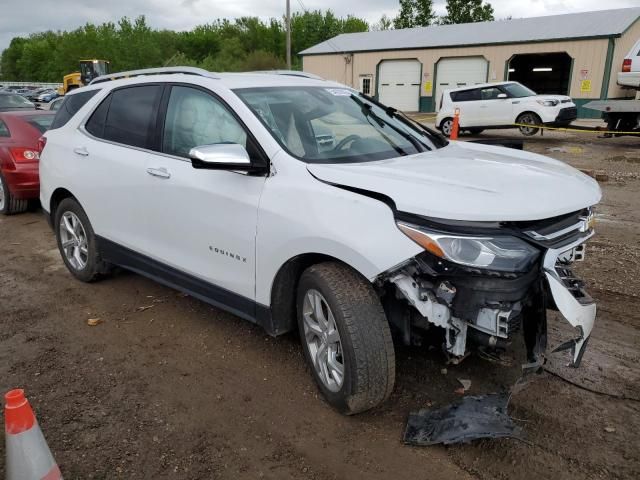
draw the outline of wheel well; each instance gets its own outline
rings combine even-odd
[[[67,190],[63,188],[57,188],[53,193],[51,197],[50,204],[50,209],[49,213],[53,221],[55,216],[55,212],[58,206],[63,200],[67,198],[71,198],[75,199],[75,197]]]
[[[519,113],[517,117],[516,118],[516,123],[519,117],[520,118],[522,115],[529,114],[535,115],[540,121],[541,119],[540,117],[536,112],[532,111],[524,111],[520,113]]]
[[[282,265],[276,275],[271,290],[271,314],[275,327],[275,331],[277,335],[291,331],[296,329],[297,320],[296,315],[296,304],[298,283],[304,270],[313,265],[328,261],[332,261],[344,263],[334,257],[327,255],[316,253],[305,253],[292,258]]]

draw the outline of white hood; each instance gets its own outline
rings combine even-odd
[[[308,171],[317,178],[333,184],[347,186],[384,194],[394,201],[398,210],[434,218],[475,221],[524,221],[544,219],[579,210],[598,203],[602,193],[595,180],[562,162],[544,156],[512,149],[461,142],[451,142],[448,146],[434,151],[380,161],[344,164],[308,164]]]
[[[566,103],[573,103],[571,97],[564,95],[552,95],[540,94],[535,96],[535,98],[541,100],[556,100],[560,102],[565,101],[569,101]]]

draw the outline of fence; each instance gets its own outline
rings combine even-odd
[[[16,82],[12,81],[0,80],[0,88],[11,86],[17,86],[26,87],[30,86],[42,88],[50,88],[55,89],[63,85],[60,83],[35,82]]]

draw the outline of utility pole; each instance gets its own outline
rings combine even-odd
[[[291,62],[291,27],[290,4],[290,0],[286,0],[286,59],[287,69],[291,70],[292,67]]]

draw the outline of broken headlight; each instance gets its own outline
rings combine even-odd
[[[518,238],[510,236],[468,236],[448,234],[430,231],[415,225],[399,221],[397,224],[401,231],[426,250],[439,257],[461,265],[492,270],[512,272],[527,272],[540,254],[539,250]]]

